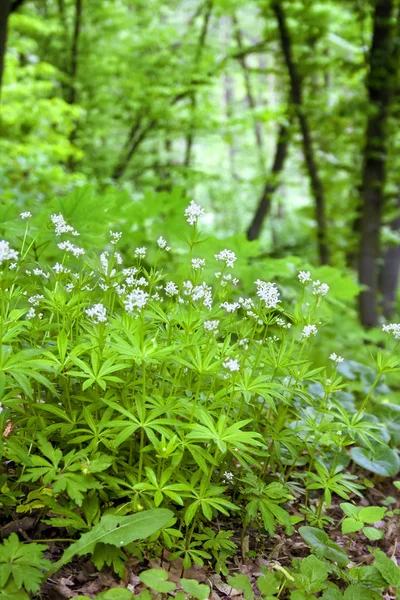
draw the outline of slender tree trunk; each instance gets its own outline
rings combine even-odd
[[[310,181],[311,188],[314,199],[317,228],[317,239],[319,258],[321,264],[329,264],[330,260],[330,256],[328,243],[325,198],[324,190],[315,156],[314,146],[306,111],[303,101],[303,83],[294,60],[293,56],[291,39],[282,2],[282,0],[273,0],[272,7],[276,17],[278,24],[281,46],[289,76],[290,82],[290,90],[291,100],[294,106],[300,127],[304,157]]]
[[[262,192],[255,215],[247,231],[247,239],[251,241],[259,238],[264,221],[270,211],[272,198],[274,193],[279,185],[279,176],[283,170],[287,154],[289,139],[289,132],[290,124],[283,124],[279,128],[274,159],[270,174]]]
[[[396,306],[398,284],[399,282],[400,258],[400,245],[392,245],[383,252],[383,261],[382,270],[380,278],[380,289],[382,296],[382,308],[385,318],[389,319],[393,316]],[[390,227],[393,232],[400,233],[400,215],[390,222]],[[397,209],[400,210],[400,196],[397,201]]]
[[[82,21],[82,0],[76,0],[75,9],[74,29],[73,32],[71,52],[70,77],[70,89],[68,99],[68,104],[74,104],[76,100],[76,80],[78,65],[79,41],[81,29]]]
[[[11,0],[0,0],[0,99],[1,97],[1,92],[5,60],[6,46],[7,38],[8,18],[11,11]]]
[[[197,103],[195,91],[190,94],[190,117],[189,130],[186,139],[186,145],[184,163],[184,167],[189,167],[191,163],[192,152],[194,137],[194,121]],[[194,68],[196,69],[199,67],[207,36],[213,5],[213,0],[207,0],[204,17],[194,62]]]
[[[261,173],[265,173],[264,154],[264,147],[262,125],[255,115],[255,112],[257,105],[253,92],[251,79],[245,56],[240,56],[238,60],[242,70],[245,86],[247,103],[252,112],[253,125],[255,138],[258,151],[258,159]],[[241,31],[235,13],[233,16],[234,31],[237,44],[239,51],[243,51],[243,40]]]
[[[363,326],[372,327],[378,325],[378,261],[380,257],[380,235],[381,219],[384,202],[387,152],[387,122],[394,82],[394,33],[392,23],[394,0],[376,0],[373,27],[373,36],[370,54],[370,67],[367,83],[370,111],[367,125],[361,190],[362,208],[360,223],[361,236],[359,250],[358,271],[360,284],[367,288],[360,293],[359,299],[360,319]]]

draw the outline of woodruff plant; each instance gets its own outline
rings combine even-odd
[[[337,397],[342,391],[341,357],[327,348],[328,367],[315,367],[308,357],[314,338],[320,334],[319,307],[330,290],[327,284],[312,280],[309,271],[298,274],[299,300],[284,305],[277,283],[256,279],[252,296],[244,293],[234,271],[236,254],[225,248],[215,255],[215,278],[210,282],[205,260],[196,254],[200,236],[198,225],[204,211],[193,200],[185,212],[189,228],[185,278],[181,280],[157,267],[162,253],[175,253],[162,235],[157,241],[157,259],[150,265],[146,246],[120,253],[121,233],[111,231],[108,245],[98,257],[79,244],[79,233],[60,213],[49,216],[55,262],[40,261],[42,231],[35,229],[30,213],[20,214],[27,226],[18,251],[6,241],[0,241],[1,295],[0,398],[7,417],[2,424],[9,429],[4,438],[3,488],[9,498],[6,510],[41,511],[52,525],[73,531],[90,529],[104,511],[123,515],[153,507],[171,508],[177,517],[149,542],[155,547],[161,542],[184,559],[184,566],[212,558],[202,546],[204,523],[218,516],[239,515],[245,525],[257,523],[272,536],[277,523],[290,532],[301,517],[290,518],[287,503],[300,499],[305,520],[323,525],[324,506],[329,506],[334,493],[347,500],[362,488],[354,476],[344,472],[349,462],[347,447],[356,444],[370,450],[373,444],[382,444],[378,425],[364,415],[376,382],[354,410],[343,410]],[[398,337],[395,324],[388,330]]]

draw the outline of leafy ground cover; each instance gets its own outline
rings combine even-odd
[[[315,342],[324,336],[324,304],[335,302],[328,285],[304,269],[293,275],[287,298],[276,283],[264,279],[261,271],[250,287],[234,272],[238,254],[222,245],[207,261],[202,250],[208,244],[198,226],[205,211],[192,200],[184,211],[186,252],[169,246],[168,227],[151,246],[132,247],[119,231],[110,231],[99,253],[81,243],[80,231],[60,213],[36,216],[22,212],[23,235],[0,241],[1,290],[1,329],[0,380],[2,437],[0,583],[2,598],[96,597],[111,600],[167,594],[201,599],[219,595],[303,600],[320,597],[326,600],[393,598],[400,588],[398,533],[400,413],[395,394],[400,324],[387,323],[369,350],[368,364],[341,355],[329,336],[315,351]]]

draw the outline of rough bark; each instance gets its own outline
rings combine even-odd
[[[317,226],[317,239],[319,259],[321,264],[329,264],[330,258],[327,234],[326,208],[325,205],[325,194],[315,155],[314,145],[308,120],[303,100],[303,82],[293,56],[291,36],[287,25],[285,12],[283,7],[282,0],[274,0],[272,6],[278,25],[280,41],[290,82],[290,94],[292,103],[294,107],[299,124],[301,133],[304,158],[310,180],[310,184],[315,204],[315,215]]]
[[[270,211],[272,198],[279,184],[279,176],[283,170],[287,154],[289,139],[289,130],[290,124],[284,124],[279,127],[275,154],[269,177],[264,187],[253,219],[247,231],[247,239],[251,241],[259,238],[264,221]]]
[[[387,151],[387,123],[394,82],[394,33],[391,21],[393,14],[394,0],[376,0],[373,24],[373,36],[370,54],[370,67],[366,84],[370,107],[365,141],[361,191],[362,207],[360,221],[360,240],[358,266],[359,283],[366,288],[360,293],[359,300],[360,319],[363,326],[372,327],[378,325],[378,261],[380,257],[380,232],[385,190]]]
[[[0,95],[1,92],[4,68],[7,38],[8,19],[11,9],[11,4],[10,0],[1,0],[0,3]]]

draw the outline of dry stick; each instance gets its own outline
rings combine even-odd
[[[289,140],[289,135],[291,123],[288,122],[279,126],[275,154],[272,167],[259,200],[258,206],[247,232],[247,239],[251,241],[259,238],[264,221],[270,211],[272,198],[279,185],[279,175],[282,173],[287,155]]]
[[[285,13],[282,4],[281,0],[274,0],[272,7],[276,17],[278,24],[281,46],[290,80],[290,91],[291,99],[295,109],[301,132],[303,151],[305,161],[315,202],[315,207],[317,227],[317,239],[319,258],[321,264],[329,264],[330,260],[329,250],[327,238],[327,228],[325,204],[325,195],[316,160],[312,137],[308,120],[303,102],[303,83],[293,57],[292,44],[289,31],[287,26]]]
[[[237,59],[242,69],[245,86],[247,103],[252,112],[252,116],[254,127],[254,132],[258,153],[259,164],[261,173],[265,173],[264,154],[264,146],[262,132],[262,125],[255,115],[256,103],[253,93],[251,79],[246,60],[246,56],[241,56]],[[243,40],[241,31],[235,13],[234,13],[232,18],[234,26],[234,32],[239,51],[243,51]]]
[[[197,105],[196,93],[193,90],[190,95],[190,117],[189,130],[186,139],[186,146],[184,162],[184,167],[189,167],[191,162],[191,158],[194,135],[194,118]],[[207,0],[206,4],[206,8],[195,57],[194,62],[194,69],[197,70],[200,64],[201,59],[208,31],[213,4],[212,6],[212,0]]]
[[[359,226],[361,235],[360,240],[358,270],[360,284],[367,287],[359,295],[359,306],[361,323],[365,326],[372,327],[378,325],[378,260],[380,256],[380,233],[382,212],[385,199],[385,190],[388,134],[387,127],[389,112],[395,84],[398,53],[395,48],[399,31],[395,37],[392,22],[394,10],[394,0],[377,0],[375,7],[372,44],[370,54],[370,69],[367,81],[367,89],[370,106],[365,143],[361,190],[362,211]]]

